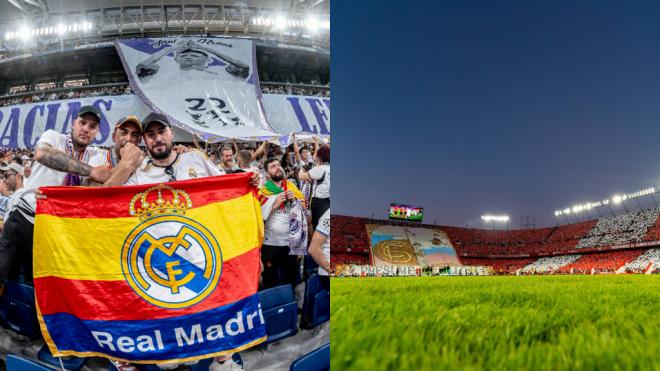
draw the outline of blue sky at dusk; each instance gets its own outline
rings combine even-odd
[[[513,228],[518,226],[521,215],[535,216],[537,227],[554,224],[553,211],[577,203],[593,201],[654,186],[660,188],[660,2],[594,1],[476,1],[362,2],[332,0],[331,8],[333,158],[332,205],[334,214],[386,217],[388,204],[393,201],[425,207],[425,222],[459,226],[478,225],[482,213],[511,214]]]

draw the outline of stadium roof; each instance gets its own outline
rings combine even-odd
[[[225,0],[211,1],[199,0],[195,1],[179,0],[63,0],[7,0],[0,3],[0,23],[11,22],[21,19],[25,19],[47,15],[57,15],[69,13],[86,12],[101,9],[116,9],[132,7],[175,6],[202,5],[210,7],[215,6],[231,7],[235,9],[267,9],[286,12],[302,12],[306,11],[321,14],[329,14],[329,0],[249,0],[241,1]]]

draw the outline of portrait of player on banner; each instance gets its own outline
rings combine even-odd
[[[192,40],[178,39],[174,44],[159,51],[137,65],[135,73],[142,83],[148,83],[155,75],[164,80],[170,75],[177,78],[185,77],[191,79],[232,79],[237,82],[246,79],[249,75],[250,70],[247,64],[213,49],[200,44]],[[224,66],[209,66],[214,62],[213,57],[220,59]],[[163,58],[173,53],[173,59]]]

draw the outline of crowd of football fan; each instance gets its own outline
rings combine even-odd
[[[305,87],[286,84],[262,84],[261,87],[262,92],[266,94],[277,94],[300,95],[312,96],[325,97],[330,97],[330,90],[327,88]]]
[[[91,87],[85,85],[77,87],[51,89],[17,93],[12,96],[4,98],[0,98],[0,107],[40,102],[101,96],[129,94],[133,94],[132,90],[128,84],[120,84],[122,85],[100,86]],[[312,96],[325,97],[330,97],[330,90],[327,88],[321,88],[313,86],[305,86],[286,84],[265,83],[260,86],[263,94],[282,94]]]
[[[131,94],[132,90],[129,85],[113,85],[115,86],[95,87],[84,87],[86,86],[72,88],[69,90],[58,89],[57,91],[36,91],[29,93],[21,93],[21,95],[2,99],[0,99],[0,106],[8,106],[57,100],[68,99],[73,99],[91,97],[112,95]]]
[[[330,253],[330,144],[316,136],[303,143],[292,134],[290,146],[281,146],[278,138],[263,142],[243,143],[175,145],[169,121],[166,116],[153,113],[141,120],[134,116],[126,117],[116,122],[112,137],[114,145],[108,149],[89,145],[97,133],[101,112],[93,106],[83,106],[80,111],[69,134],[62,134],[53,130],[44,131],[34,149],[5,149],[2,153],[0,168],[0,214],[3,230],[0,239],[0,279],[32,281],[32,251],[34,220],[37,199],[47,198],[38,188],[48,186],[112,186],[157,183],[245,172],[251,172],[250,183],[258,188],[264,222],[264,241],[261,251],[262,271],[259,289],[265,289],[286,284],[295,286],[303,281],[302,270],[304,263],[306,272],[314,262],[311,272],[319,274],[323,286],[329,289]],[[215,371],[239,367],[227,356],[215,358],[210,370]],[[122,371],[136,371],[134,365],[116,361],[115,366]]]

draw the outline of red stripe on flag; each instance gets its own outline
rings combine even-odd
[[[108,281],[72,280],[56,277],[48,277],[38,278],[34,280],[38,304],[42,314],[69,313],[83,320],[143,320],[174,317],[203,311],[228,304],[239,300],[257,292],[259,277],[260,248],[256,248],[223,263],[220,283],[211,295],[201,302],[191,307],[179,309],[170,309],[158,307],[149,303],[137,295],[126,281]],[[248,272],[257,272],[256,276]]]
[[[132,199],[135,195],[157,184],[126,186],[104,188],[94,187],[42,187],[42,192],[48,197],[43,200],[39,200],[37,206],[37,213],[63,217],[94,218],[107,218],[130,217],[129,206]],[[255,189],[248,183],[253,173],[239,173],[198,179],[165,183],[169,187],[183,190],[189,194],[194,208],[206,205],[210,203],[226,201],[247,194]],[[162,195],[166,198],[171,195]]]

